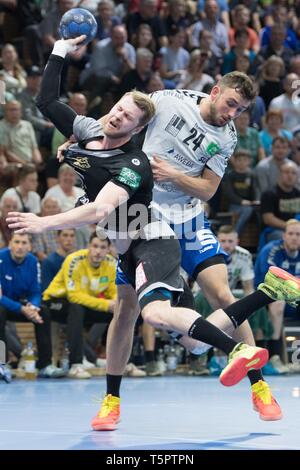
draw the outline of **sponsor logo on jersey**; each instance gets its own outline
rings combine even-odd
[[[211,156],[213,156],[221,150],[219,146],[214,142],[210,142],[207,147],[206,150],[207,153]]]
[[[117,177],[117,180],[133,189],[137,189],[140,185],[141,179],[141,175],[129,168],[125,167],[123,167],[120,173]]]
[[[175,137],[177,136],[186,122],[185,120],[184,120],[179,116],[175,114],[173,116],[167,125],[165,129],[168,133]]]
[[[108,283],[109,279],[108,280],[108,276],[102,276],[101,278],[100,276],[99,283]]]
[[[136,270],[135,277],[136,290],[139,290],[147,281],[147,279],[142,262],[137,266]]]
[[[137,166],[141,165],[140,164],[140,160],[136,159],[138,158],[133,158],[135,159],[132,159],[132,163]]]
[[[77,167],[84,169],[90,168],[91,167],[88,161],[88,158],[86,157],[74,157],[72,164]]]

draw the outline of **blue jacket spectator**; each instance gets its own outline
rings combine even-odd
[[[50,320],[50,315],[46,310],[40,308],[41,300],[41,293],[39,264],[37,258],[30,253],[31,245],[30,235],[26,234],[22,234],[14,233],[9,244],[9,248],[5,248],[0,251],[0,280],[1,284],[0,299],[0,340],[6,342],[5,327],[7,321],[24,322],[30,322],[34,323],[38,354],[38,360],[39,376],[45,378],[51,377],[56,378],[64,375],[62,370],[52,365],[52,354]]]

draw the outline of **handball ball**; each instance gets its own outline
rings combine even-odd
[[[85,45],[95,38],[97,31],[97,23],[95,18],[92,13],[85,9],[81,8],[74,8],[69,10],[62,16],[59,27],[59,32],[60,36],[64,39],[68,39],[75,38],[81,35],[87,35],[86,39],[80,44]]]

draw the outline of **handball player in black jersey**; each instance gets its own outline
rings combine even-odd
[[[201,318],[197,312],[187,308],[171,306],[182,290],[181,280],[179,275],[180,257],[180,249],[178,241],[170,227],[166,223],[153,219],[149,206],[152,195],[153,180],[151,168],[147,156],[130,142],[132,136],[140,131],[154,115],[155,107],[148,96],[136,91],[125,94],[106,116],[99,121],[78,115],[70,108],[59,100],[60,77],[65,55],[74,50],[85,36],[74,39],[57,41],[45,69],[38,105],[41,110],[66,137],[75,136],[77,143],[70,146],[65,155],[66,162],[72,166],[80,176],[86,196],[80,201],[82,205],[64,213],[46,217],[40,217],[30,213],[10,213],[8,219],[9,227],[20,233],[40,233],[45,231],[98,223],[107,229],[107,234],[115,244],[120,256],[120,265],[136,293],[144,320],[156,328],[171,330],[217,347],[229,355],[229,361],[220,377],[222,384],[228,386],[236,384],[247,374],[249,367],[260,368],[268,361],[267,350],[238,343],[213,325]],[[102,417],[97,415],[92,422],[93,429],[98,430],[98,418],[101,422],[99,429],[104,430]],[[250,312],[243,312],[235,323],[240,324]],[[111,429],[108,415],[107,429]]]

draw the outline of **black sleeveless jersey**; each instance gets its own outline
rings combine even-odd
[[[79,200],[79,204],[85,204],[89,202],[93,202],[106,183],[111,182],[125,189],[129,196],[128,201],[117,208],[114,214],[110,215],[108,231],[127,232],[130,228],[137,231],[150,222],[150,211],[149,206],[152,198],[153,180],[151,167],[147,156],[130,141],[119,148],[115,149],[93,150],[83,148],[78,144],[74,144],[64,151],[65,162],[69,164],[76,172],[80,178],[85,194]],[[138,224],[136,226],[133,221]]]

